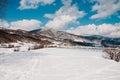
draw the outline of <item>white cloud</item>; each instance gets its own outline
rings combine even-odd
[[[29,31],[40,28],[41,22],[39,20],[35,20],[33,19],[29,20],[23,19],[24,20],[14,21],[16,22],[11,22],[10,25],[11,27],[9,28],[13,29],[17,30],[15,29],[20,29],[24,30]]]
[[[62,3],[65,5],[63,6],[57,11],[56,12],[55,14],[45,14],[45,17],[52,19],[53,20],[48,21],[46,25],[44,26],[47,28],[52,28],[57,30],[61,29],[65,29],[65,28],[69,23],[73,22],[73,23],[77,22],[78,24],[77,19],[82,17],[86,14],[82,11],[79,11],[77,6],[76,5],[72,5],[71,7],[71,4],[72,0],[62,0]]]
[[[66,6],[70,6],[72,1],[73,0],[62,0],[62,3]]]
[[[120,0],[108,0],[110,1],[106,0],[90,0],[93,2],[95,1],[97,3],[92,7],[92,11],[97,11],[97,13],[95,15],[91,16],[91,19],[104,18],[105,18],[112,15],[118,11],[120,10]]]
[[[40,5],[44,5],[51,4],[56,0],[21,0],[20,3],[19,9],[21,10],[26,9],[35,9],[39,7]]]
[[[0,19],[0,28],[9,28],[9,23],[7,21],[3,20]]]
[[[65,16],[67,15],[63,16],[65,15],[54,18],[51,22],[50,20],[46,25],[47,28],[52,28],[56,30],[63,29],[65,28],[65,25],[66,27],[68,23],[72,21],[72,19],[69,15]]]
[[[77,35],[86,35],[84,36],[91,35],[99,35],[111,37],[120,37],[120,23],[117,23],[113,25],[111,24],[103,24],[99,25],[91,24],[83,26],[79,26],[78,28],[73,28],[66,31]]]
[[[120,16],[117,17],[120,18]]]

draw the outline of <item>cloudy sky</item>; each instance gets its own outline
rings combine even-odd
[[[6,2],[2,2],[4,3],[6,3],[6,6],[3,7],[0,12],[3,12],[4,17],[1,17],[0,22],[0,27],[8,28],[13,29],[21,29],[29,31],[32,30],[42,28],[49,29],[62,30],[79,35],[100,35],[114,37],[120,37],[120,0],[5,0]],[[0,16],[3,14],[1,13],[0,13]],[[2,3],[0,1],[0,5]]]

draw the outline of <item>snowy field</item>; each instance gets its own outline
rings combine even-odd
[[[102,53],[104,53],[100,50],[90,49],[79,49],[55,48],[46,48],[37,50],[33,50],[28,52],[13,52],[12,50],[8,49],[0,48],[0,80],[120,80],[120,63],[111,60],[105,59],[102,57]]]

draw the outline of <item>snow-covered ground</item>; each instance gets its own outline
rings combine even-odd
[[[37,50],[33,50],[28,52],[12,52],[12,50],[2,49],[4,48],[0,49],[0,80],[120,80],[120,63],[111,60],[105,59],[101,56],[103,52],[101,50],[89,49],[79,49],[55,48],[46,48]],[[11,51],[11,55],[10,53]]]

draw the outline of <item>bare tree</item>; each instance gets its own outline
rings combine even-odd
[[[107,53],[106,54],[104,57],[106,57],[107,54],[107,58],[114,60],[118,62],[120,61],[120,48],[109,48],[102,50]]]

